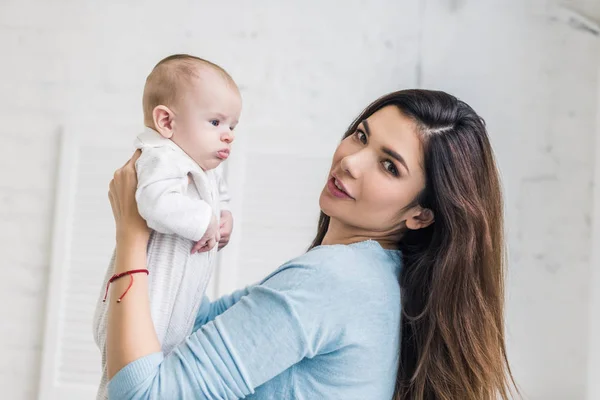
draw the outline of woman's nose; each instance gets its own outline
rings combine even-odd
[[[343,171],[347,173],[350,177],[356,179],[360,177],[362,173],[362,170],[365,166],[365,158],[363,152],[359,151],[350,155],[345,156],[341,161],[340,165]]]

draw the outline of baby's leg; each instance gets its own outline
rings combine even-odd
[[[215,251],[190,255],[193,242],[176,236],[154,233],[154,240],[148,251],[148,263],[150,272],[149,291],[152,317],[163,352],[167,354],[190,334],[211,273],[211,266]]]
[[[217,246],[207,252],[190,255],[190,259],[185,269],[181,285],[176,294],[174,305],[172,320],[173,322],[169,324],[165,339],[165,345],[168,345],[169,351],[182,342],[185,338],[191,334],[212,273],[216,258]]]
[[[108,303],[102,301],[106,292],[106,286],[110,278],[114,273],[115,252],[114,250],[102,284],[98,298],[93,320],[93,334],[95,342],[101,352],[102,362],[101,366],[102,370],[102,375],[97,394],[97,400],[106,400],[108,397],[107,388],[108,378],[107,380],[106,353],[106,327],[107,321]]]
[[[93,333],[95,342],[99,349],[102,349],[105,342],[107,310],[107,303],[103,302],[104,296],[105,295],[107,282],[114,273],[115,252],[114,250],[108,267],[106,271],[97,301],[93,319]]]

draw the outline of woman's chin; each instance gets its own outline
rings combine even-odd
[[[334,199],[326,193],[326,187],[321,194],[319,200],[319,207],[320,209],[325,215],[330,216],[335,213],[336,208],[335,199]],[[338,207],[339,209],[339,204]]]
[[[325,207],[326,209],[329,202],[329,200],[325,192],[326,188],[325,190],[324,188],[320,195],[319,200],[319,206],[321,210],[321,211],[325,212]]]

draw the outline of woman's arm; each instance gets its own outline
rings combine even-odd
[[[281,269],[260,285],[253,287],[231,307],[195,332],[166,357],[159,353],[140,358],[121,369],[113,378],[108,387],[110,398],[142,400],[167,398],[213,400],[238,399],[249,395],[259,386],[283,372],[306,357],[310,358],[322,352],[331,352],[341,346],[338,339],[343,328],[334,309],[336,292],[321,290],[334,282],[312,265],[294,264]]]
[[[139,400],[160,398],[229,399],[241,398],[253,392],[255,388],[276,376],[304,358],[335,350],[341,324],[332,305],[340,304],[339,295],[333,288],[345,288],[345,284],[338,283],[314,261],[307,263],[290,264],[281,268],[261,284],[252,288],[227,310],[203,326],[165,358],[161,352],[151,318],[147,286],[148,278],[143,274],[134,274],[134,284],[120,303],[111,300],[108,312],[107,337],[107,361],[110,380],[108,388],[110,398]],[[116,273],[146,267],[146,248],[149,234],[147,226],[137,211],[135,200],[136,175],[134,166],[135,156],[124,167],[117,171],[111,185],[109,195],[117,228]],[[115,299],[122,295],[129,285],[129,279],[124,277],[111,284],[111,298]],[[230,305],[222,303],[214,313]]]
[[[249,287],[236,291],[229,295],[225,295],[213,302],[211,302],[206,295],[204,298],[196,318],[193,331],[197,330],[207,323],[213,320],[235,304],[244,296],[248,294],[250,287]]]
[[[109,379],[124,366],[137,359],[156,352],[160,352],[160,346],[151,317],[148,293],[148,276],[144,274],[134,274],[133,284],[120,303],[115,302],[127,289],[131,280],[127,275],[110,284],[111,298],[108,310],[107,333],[107,367]],[[135,192],[137,185],[135,162],[142,153],[138,150],[125,166],[117,171],[110,185],[109,197],[116,225],[116,245],[115,274],[130,270],[146,268],[146,251],[149,235],[149,231],[144,220],[140,217],[135,200]]]

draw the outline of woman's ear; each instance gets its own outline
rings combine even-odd
[[[408,229],[415,230],[425,228],[432,224],[434,221],[434,214],[432,210],[425,208],[415,207],[414,212],[411,212],[405,223]]]
[[[155,107],[152,114],[155,128],[164,138],[169,139],[173,136],[173,120],[174,114],[168,107],[161,105]]]

